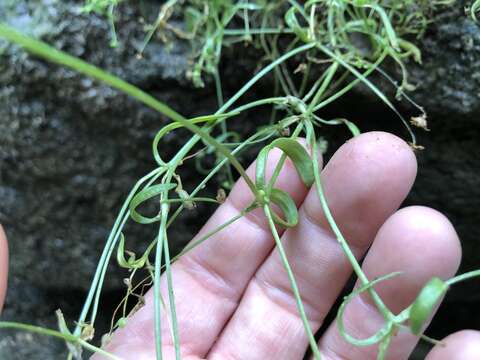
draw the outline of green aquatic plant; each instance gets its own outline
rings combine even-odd
[[[95,352],[106,352],[90,344],[97,319],[102,290],[108,268],[113,256],[120,267],[128,269],[127,294],[114,312],[110,333],[116,328],[125,326],[129,315],[127,303],[131,297],[140,304],[144,288],[152,284],[154,289],[155,326],[157,359],[162,359],[161,309],[168,306],[176,357],[180,360],[180,344],[171,271],[171,263],[254,209],[263,209],[290,283],[313,355],[317,360],[322,358],[307,318],[296,280],[278,233],[278,227],[291,228],[298,224],[298,212],[295,203],[287,193],[274,186],[284,161],[289,157],[306,186],[315,186],[320,204],[332,230],[361,283],[360,287],[347,296],[339,309],[338,328],[347,341],[356,346],[380,345],[378,359],[385,359],[392,338],[400,328],[405,328],[429,341],[422,333],[424,323],[448,288],[455,283],[479,275],[476,271],[445,281],[433,278],[424,288],[413,303],[397,315],[386,306],[373,287],[379,282],[390,280],[401,273],[388,274],[373,281],[367,278],[336,223],[324,194],[318,164],[319,133],[325,125],[345,125],[354,137],[361,132],[356,124],[346,119],[323,119],[320,111],[362,83],[402,120],[408,132],[412,146],[417,147],[414,132],[394,104],[370,79],[373,72],[390,79],[381,66],[388,61],[398,66],[402,82],[397,87],[397,96],[410,100],[405,93],[414,87],[408,80],[408,61],[421,62],[421,54],[414,41],[422,36],[430,22],[429,15],[436,7],[453,3],[446,0],[430,1],[318,0],[232,1],[169,0],[161,7],[154,23],[147,27],[144,42],[138,50],[139,56],[156,35],[167,41],[172,36],[191,42],[191,65],[188,75],[196,87],[209,86],[211,80],[216,88],[218,108],[212,115],[187,118],[144,91],[92,65],[0,24],[0,37],[23,47],[26,51],[89,76],[131,96],[171,120],[155,136],[151,150],[157,166],[136,183],[125,200],[107,239],[83,307],[72,333],[59,314],[59,332],[24,324],[0,322],[0,327],[10,327],[58,337],[67,342],[71,357],[80,357],[82,347]],[[167,231],[182,211],[195,208],[197,202],[222,203],[225,197],[225,189],[214,196],[201,193],[208,182],[217,176],[224,180],[222,184],[226,190],[232,186],[235,171],[243,178],[254,196],[254,201],[239,214],[188,246],[175,256],[171,254]],[[229,99],[224,99],[220,67],[223,52],[236,44],[247,45],[260,54],[259,70]],[[368,292],[385,320],[384,326],[369,339],[355,339],[344,330],[343,315],[346,304],[363,292]],[[199,172],[205,176],[193,189],[184,189],[178,169],[186,158],[195,157],[198,166],[206,153],[216,155],[214,167]],[[143,226],[156,226],[155,236],[141,256],[127,250],[128,243],[123,230],[130,220]],[[271,109],[271,118],[248,137],[232,131],[229,124],[239,116],[259,107]],[[118,41],[115,29],[115,11],[121,11],[120,0],[88,0],[83,10],[107,14],[112,30],[112,46]],[[162,137],[182,127],[193,133],[171,159],[165,159],[160,150]],[[245,103],[240,101],[259,82],[271,73],[275,85],[271,96]],[[257,157],[256,180],[249,177],[239,159],[241,153],[260,144],[264,146]],[[282,156],[269,181],[265,177],[267,154],[274,148],[282,150]],[[162,299],[159,292],[162,270],[167,278],[168,299]],[[145,203],[154,203],[158,209],[154,216],[143,214],[139,208]],[[295,140],[305,136],[309,152]],[[143,272],[147,276],[136,282],[136,276]],[[184,21],[174,23],[170,19],[180,17]]]

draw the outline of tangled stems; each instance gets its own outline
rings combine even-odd
[[[39,43],[25,38],[18,34],[6,31],[11,40],[15,40],[28,49],[40,55],[49,54],[49,58],[103,81],[133,96],[148,105],[170,117],[178,123],[196,134],[186,143],[168,163],[159,162],[160,168],[141,180],[127,199],[106,246],[100,266],[97,271],[92,288],[97,288],[91,323],[94,323],[101,287],[106,271],[106,267],[114,246],[120,236],[120,231],[131,212],[126,212],[126,203],[131,206],[132,198],[142,183],[153,176],[144,190],[166,171],[166,176],[162,179],[162,184],[170,184],[174,174],[177,168],[198,140],[202,139],[222,153],[228,162],[233,164],[244,178],[257,199],[258,205],[263,204],[265,213],[271,225],[274,218],[269,207],[269,203],[265,201],[265,193],[257,188],[246,175],[238,161],[224,146],[220,144],[206,132],[212,128],[217,119],[208,124],[201,130],[191,121],[187,120],[144,92],[90,65],[59,52],[51,53],[49,48]],[[166,231],[169,208],[168,203],[161,201],[168,199],[168,188],[161,193],[160,227],[158,232],[155,262],[154,284],[155,314],[155,326],[157,357],[162,358],[161,322],[160,313],[161,306],[160,283],[162,256],[165,251],[165,269],[167,278],[173,337],[175,347],[176,357],[179,358],[180,353],[173,288],[168,250],[168,241]],[[314,47],[316,43],[312,42],[301,46],[284,55],[262,70],[246,84],[228,101],[217,111],[216,115],[222,114],[254,84],[262,77],[290,57]],[[313,334],[309,326],[297,286],[280,241],[275,229],[271,229],[275,238],[294,291],[300,315],[304,324],[312,349],[316,357],[320,356]],[[289,98],[286,102],[294,105],[296,111],[300,111],[302,116],[309,116],[317,102],[321,97],[333,77],[338,65],[334,62],[308,109],[307,114],[302,113],[303,109],[301,102],[293,101]],[[80,318],[79,324],[83,323],[95,290],[90,292]],[[267,190],[269,195],[273,194],[273,184],[278,174],[285,157],[283,156],[279,165],[276,169]],[[285,214],[292,213],[295,220],[296,212],[292,207],[292,203],[287,201],[283,210]],[[292,137],[297,137],[302,128],[301,123],[296,129]],[[317,180],[319,168],[314,168]],[[76,328],[76,335],[79,335],[80,326]],[[278,102],[279,98],[268,101]],[[291,221],[283,224],[295,224]],[[258,103],[249,106],[262,105]],[[307,169],[309,164],[304,164]],[[314,162],[317,160],[314,154]],[[348,248],[345,241],[345,248]]]
[[[291,268],[284,249],[278,234],[273,218],[272,212],[268,203],[264,205],[264,212],[268,220],[268,222],[276,244],[276,246],[280,255],[282,263],[288,275],[294,295],[296,302],[297,308],[299,312],[305,330],[308,338],[309,343],[315,359],[319,360],[321,359],[321,355],[313,333],[312,331],[306,314],[304,308],[300,293],[292,270]]]
[[[56,338],[61,339],[72,345],[79,345],[90,351],[100,354],[109,359],[116,360],[122,360],[116,356],[111,354],[106,351],[91,344],[79,337],[71,334],[53,330],[31,325],[14,322],[0,321],[0,328],[9,329],[13,329],[25,331],[53,337]]]
[[[56,50],[43,43],[26,37],[0,23],[0,35],[33,53],[99,80],[135,98],[174,121],[159,131],[155,138],[153,150],[158,167],[140,180],[131,191],[122,207],[108,238],[74,334],[62,338],[84,346],[82,337],[95,322],[102,287],[111,255],[118,243],[117,257],[120,265],[131,270],[131,279],[137,270],[145,266],[154,280],[156,358],[162,359],[161,310],[165,306],[160,293],[160,271],[165,270],[169,303],[169,318],[176,358],[180,359],[180,343],[176,314],[171,263],[255,208],[263,209],[294,293],[298,309],[314,356],[320,360],[320,354],[307,318],[296,281],[275,226],[294,227],[299,219],[295,204],[288,194],[274,187],[286,157],[291,159],[306,186],[315,185],[320,203],[331,228],[360,281],[360,288],[345,299],[338,317],[342,335],[351,343],[360,347],[379,343],[379,359],[384,358],[394,332],[408,320],[411,332],[419,335],[431,311],[452,284],[479,275],[477,271],[461,275],[446,282],[435,278],[428,283],[413,303],[398,315],[394,315],[385,305],[373,288],[376,283],[391,278],[394,274],[372,281],[367,278],[335,222],[322,189],[318,155],[318,145],[314,127],[324,124],[346,124],[355,136],[359,132],[355,125],[345,120],[325,120],[315,113],[362,82],[403,120],[415,142],[414,135],[391,101],[367,78],[389,56],[400,65],[404,78],[401,86],[408,89],[403,59],[410,57],[419,60],[418,49],[401,36],[405,34],[418,34],[409,22],[408,1],[397,2],[393,7],[389,1],[369,1],[337,0],[312,0],[302,3],[291,0],[266,2],[261,6],[255,2],[237,1],[234,8],[221,7],[230,2],[205,2],[189,0],[191,6],[201,4],[205,10],[194,22],[194,28],[185,35],[192,38],[205,37],[195,65],[197,82],[201,83],[202,72],[213,75],[220,109],[213,115],[187,119],[163,103],[134,86],[83,61]],[[220,169],[234,167],[250,188],[254,202],[239,214],[188,246],[176,257],[170,258],[167,231],[182,210],[196,201],[216,201],[196,195]],[[218,68],[222,46],[239,40],[256,42],[271,61],[225,103]],[[371,338],[362,340],[351,338],[343,328],[343,311],[350,300],[362,292],[368,292],[385,320],[385,326]],[[216,166],[190,194],[185,195],[177,170],[200,140],[218,155]],[[226,144],[227,121],[241,113],[265,105],[273,106],[271,126],[257,132],[230,151],[231,144]],[[123,229],[129,218],[144,224],[159,222],[158,234],[139,260],[132,255],[125,260]],[[163,135],[180,127],[188,129],[194,134],[170,160],[164,162],[157,148]],[[249,178],[237,158],[239,152],[255,143],[264,141],[280,132],[284,137],[273,141],[262,149],[257,159],[257,177],[255,182]],[[273,71],[277,89],[271,97],[240,105],[228,113],[229,109],[263,77]],[[274,147],[280,148],[283,153],[267,185],[265,179],[265,166],[268,153]],[[151,219],[136,213],[136,206],[158,196],[159,214]],[[298,88],[285,63],[298,55],[302,58],[303,80]],[[370,40],[372,51],[368,56],[363,55],[351,40],[351,33],[361,34]],[[168,1],[169,9],[163,8],[150,35],[168,20],[170,10],[178,1]],[[105,5],[112,23],[114,6],[119,0],[89,0],[90,6]],[[313,153],[311,159],[296,140],[302,133],[306,134],[308,144]],[[244,24],[243,29],[225,29],[238,13]],[[319,63],[322,75],[310,82],[312,65]],[[156,252],[153,273],[148,256],[155,245]],[[277,122],[278,110],[284,111],[287,115]],[[280,208],[280,216],[271,210],[272,203]],[[224,138],[213,136],[218,125]],[[291,136],[283,134],[291,126],[296,126]],[[275,20],[280,12],[285,21],[280,24]],[[170,215],[171,207],[176,204],[181,205]],[[286,47],[281,46],[279,36],[285,39]],[[171,198],[174,188],[180,198]],[[84,322],[90,312],[90,325]],[[34,331],[39,329],[24,327],[17,328]],[[432,1],[432,6],[443,1]],[[2,323],[4,327],[14,325]],[[48,331],[43,333],[56,336]]]
[[[107,265],[117,242],[120,237],[121,231],[130,216],[130,212],[128,207],[133,197],[145,182],[148,181],[145,187],[147,187],[154,183],[161,175],[161,169],[156,169],[151,172],[139,180],[130,192],[123,204],[119,214],[110,233],[100,259],[89,291],[74,332],[75,335],[79,336],[81,331],[81,324],[84,323],[91,305],[94,295],[95,297],[95,301],[91,316],[90,322],[92,325],[95,321],[100,295],[107,268]]]

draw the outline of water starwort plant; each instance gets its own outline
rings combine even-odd
[[[204,87],[213,82],[217,93],[218,108],[213,114],[187,118],[142,90],[92,65],[0,24],[0,37],[23,47],[26,51],[89,76],[131,96],[172,121],[159,130],[153,141],[152,152],[157,166],[135,184],[123,204],[107,239],[82,310],[72,332],[58,311],[59,331],[11,322],[0,322],[0,328],[14,328],[61,338],[67,343],[70,358],[81,359],[83,348],[116,359],[113,355],[91,344],[108,267],[114,258],[119,266],[128,270],[127,293],[114,313],[110,332],[125,325],[130,314],[141,305],[143,290],[150,285],[154,287],[156,349],[157,359],[162,359],[161,323],[170,320],[172,342],[175,346],[176,359],[180,359],[180,345],[171,264],[183,255],[253,210],[261,209],[265,215],[295,296],[297,307],[315,359],[322,358],[306,315],[296,280],[278,232],[279,227],[292,228],[298,224],[298,210],[290,195],[276,187],[276,180],[287,157],[291,160],[303,183],[316,188],[320,204],[331,229],[362,285],[346,297],[338,311],[338,329],[346,340],[356,346],[379,345],[378,359],[385,359],[392,337],[402,328],[433,342],[422,334],[426,323],[440,300],[454,283],[480,275],[480,270],[464,274],[446,281],[436,278],[427,283],[413,303],[398,314],[394,314],[384,303],[373,287],[378,283],[390,280],[401,273],[387,274],[374,280],[368,279],[335,221],[323,191],[318,162],[320,131],[325,125],[346,125],[354,137],[360,133],[358,126],[346,119],[324,119],[320,111],[362,83],[393,111],[404,124],[413,147],[419,147],[409,123],[371,79],[373,73],[390,78],[381,67],[386,63],[395,64],[399,71],[401,81],[396,85],[397,97],[406,99],[421,113],[410,122],[424,128],[425,113],[404,93],[414,88],[408,77],[408,61],[421,62],[421,54],[414,42],[425,34],[431,14],[437,7],[451,5],[453,1],[389,0],[249,0],[168,0],[159,10],[157,18],[146,30],[145,41],[138,50],[138,57],[155,35],[168,42],[173,36],[191,42],[191,66],[188,75],[196,87]],[[215,175],[224,180],[223,187],[228,190],[232,186],[235,172],[243,178],[254,196],[254,201],[237,215],[171,257],[168,230],[182,211],[192,209],[200,202],[222,203],[225,197],[224,189],[215,195],[201,193],[205,186]],[[219,67],[224,49],[247,44],[260,55],[259,70],[229,99],[224,98]],[[367,291],[385,320],[383,327],[369,339],[357,339],[346,332],[343,322],[344,307],[355,297]],[[247,138],[232,130],[229,124],[237,117],[259,107],[271,109],[271,118]],[[130,251],[123,229],[131,221],[146,226],[155,226],[155,237],[141,256]],[[111,45],[116,47],[115,13],[121,11],[120,0],[87,0],[83,11],[106,14],[111,27]],[[180,128],[188,129],[193,134],[171,159],[165,159],[160,150],[163,136]],[[178,170],[184,159],[194,156],[203,179],[192,189],[184,189]],[[241,100],[260,81],[273,74],[274,87],[270,96],[246,103]],[[237,155],[259,144],[263,146],[256,160],[256,179],[249,178]],[[269,181],[265,176],[268,153],[276,147],[284,153]],[[141,206],[146,203],[155,203],[159,209],[155,216],[142,215]],[[206,153],[217,157],[213,168],[203,169],[201,163]],[[160,277],[163,271],[168,285],[168,299],[160,297]],[[169,319],[161,319],[161,308],[169,309]],[[308,151],[296,141],[300,136],[306,139]],[[129,312],[128,302],[133,298],[139,304]],[[478,0],[471,8],[472,17],[479,8]],[[141,280],[136,279],[142,273],[148,275]]]

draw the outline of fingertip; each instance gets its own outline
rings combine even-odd
[[[475,360],[479,359],[480,353],[480,332],[475,330],[464,330],[448,336],[442,342],[442,344],[435,346],[433,350],[427,356],[426,360]]]
[[[5,298],[7,286],[8,274],[8,245],[6,235],[4,231],[2,226],[0,224],[0,311],[2,310]]]
[[[421,245],[433,256],[437,258],[438,263],[449,264],[448,268],[444,267],[444,273],[438,275],[447,278],[453,276],[460,266],[462,255],[462,249],[459,237],[451,221],[442,213],[432,208],[424,206],[408,206],[398,211],[396,215],[400,217],[406,227],[411,230],[409,234],[416,237],[420,243],[421,239],[425,239]]]
[[[363,249],[369,246],[379,228],[392,213],[396,211],[410,191],[415,179],[417,170],[417,164],[415,156],[407,143],[395,135],[384,132],[368,132],[355,137],[340,147],[327,164],[322,172],[323,186],[324,192],[334,217],[347,219],[341,228],[345,237],[350,239],[350,245]],[[329,226],[317,200],[317,194],[313,193],[310,209],[308,211],[312,218],[328,229]]]
[[[371,277],[376,277],[396,271],[403,273],[394,281],[386,282],[378,286],[379,293],[393,311],[401,311],[413,301],[423,286],[433,277],[448,279],[452,277],[458,269],[461,259],[461,249],[458,236],[453,226],[446,216],[436,210],[422,206],[411,206],[399,210],[386,221],[379,231],[364,263],[365,272]],[[366,299],[370,298],[365,294]]]
[[[352,190],[346,188],[343,193],[335,192],[337,198],[343,194],[348,200],[356,196],[363,197],[355,202],[363,207],[371,205],[378,208],[382,205],[388,205],[389,210],[394,200],[397,208],[411,189],[417,173],[417,163],[415,155],[408,144],[397,136],[384,132],[368,132],[352,138],[338,149],[324,169],[325,176],[333,180],[325,182],[325,191],[328,195],[328,187],[333,186],[343,179],[349,179],[354,173],[357,180]],[[371,199],[376,197],[384,200],[371,204]],[[376,224],[377,229],[382,224]]]
[[[367,132],[353,138],[346,143],[350,153],[355,153],[360,152],[359,158],[376,159],[377,162],[386,162],[394,165],[398,164],[402,166],[402,172],[414,178],[417,172],[417,162],[415,154],[410,145],[401,138],[391,133],[379,131],[373,131],[371,132]]]

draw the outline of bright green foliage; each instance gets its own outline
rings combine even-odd
[[[192,47],[193,64],[190,75],[196,86],[204,86],[204,74],[214,75],[218,73],[218,67],[223,49],[239,42],[250,44],[264,54],[265,62],[274,58],[283,50],[281,42],[290,41],[290,44],[300,41],[304,42],[317,41],[327,46],[349,63],[358,68],[367,68],[386,51],[388,56],[394,59],[404,71],[402,85],[406,88],[412,87],[407,80],[405,60],[411,58],[418,62],[421,62],[420,51],[411,41],[424,34],[429,22],[428,15],[438,6],[452,3],[452,0],[423,1],[405,0],[395,1],[384,0],[380,1],[324,0],[311,0],[301,4],[291,0],[212,1],[190,0],[182,2],[176,0],[167,2],[166,6],[185,20],[184,28],[174,28],[165,24],[168,18],[164,17],[163,27],[157,24],[158,31],[164,32],[173,31],[191,41]],[[292,93],[292,82],[287,73],[278,71],[275,73],[288,93]],[[320,53],[310,55],[311,60],[326,61]]]
[[[156,168],[137,181],[127,197],[108,237],[86,300],[73,335],[59,315],[60,332],[16,323],[0,323],[0,327],[11,327],[58,337],[67,341],[72,355],[78,355],[81,347],[110,356],[89,343],[98,313],[103,284],[111,258],[116,256],[117,263],[129,272],[126,295],[114,313],[110,334],[116,327],[125,327],[129,315],[141,305],[144,288],[153,284],[154,294],[157,359],[162,359],[161,308],[168,306],[160,296],[160,277],[163,270],[167,281],[169,317],[176,354],[176,359],[180,359],[180,344],[171,271],[171,263],[254,209],[262,209],[267,219],[281,259],[289,278],[299,313],[315,360],[322,358],[307,318],[296,282],[277,230],[277,226],[294,227],[298,222],[298,209],[289,194],[275,187],[276,180],[287,157],[292,161],[305,186],[315,186],[319,201],[329,224],[360,282],[359,287],[346,297],[339,311],[338,326],[341,334],[354,346],[379,345],[378,360],[386,357],[391,340],[400,327],[409,328],[415,334],[420,334],[423,325],[446,288],[458,282],[480,275],[480,270],[465,274],[444,282],[435,278],[425,286],[413,304],[397,315],[391,312],[374,289],[374,285],[401,274],[389,274],[373,281],[367,278],[331,214],[322,186],[318,159],[319,137],[316,131],[327,125],[345,125],[354,137],[360,133],[358,126],[346,118],[323,119],[321,110],[349,92],[359,84],[363,84],[404,121],[416,146],[414,134],[393,103],[369,78],[374,71],[391,80],[381,67],[387,59],[394,60],[401,72],[401,84],[397,88],[397,95],[411,101],[404,93],[414,87],[408,81],[408,60],[421,62],[421,54],[414,41],[423,35],[430,20],[429,15],[436,7],[451,4],[452,0],[312,0],[301,2],[293,0],[167,0],[160,9],[156,20],[148,29],[140,53],[157,33],[168,42],[175,37],[190,41],[192,65],[188,74],[197,87],[207,86],[212,78],[217,92],[218,108],[213,114],[188,119],[152,96],[113,75],[0,24],[0,36],[23,47],[28,51],[103,82],[136,99],[173,121],[157,131],[152,147]],[[224,188],[228,190],[234,181],[233,169],[243,178],[253,195],[253,202],[236,216],[188,246],[177,256],[170,258],[168,231],[182,211],[191,210],[200,202],[221,203],[225,200],[225,190],[221,189],[216,196],[197,196],[214,176],[222,176]],[[224,49],[234,47],[239,52],[246,46],[257,52],[259,70],[228,100],[224,101],[219,67]],[[350,300],[366,291],[386,321],[383,327],[369,339],[354,339],[343,328],[343,311]],[[138,224],[157,226],[154,239],[139,258],[129,250],[123,230],[130,220]],[[246,138],[230,129],[229,124],[242,114],[246,115],[260,106],[271,109],[271,117],[257,127],[255,133]],[[107,15],[111,24],[113,46],[116,41],[114,11],[121,11],[120,0],[88,0],[84,9]],[[181,127],[193,133],[169,160],[161,154],[163,136]],[[268,74],[274,74],[275,87],[268,97],[245,103],[240,99]],[[193,189],[184,189],[179,169],[191,157],[195,158],[200,175],[205,175]],[[250,179],[243,167],[239,154],[260,144],[264,146],[257,157],[256,180]],[[270,178],[266,179],[266,164],[268,153],[278,147],[283,153]],[[141,214],[139,208],[146,201],[156,206],[156,215],[149,217]],[[217,159],[211,168],[204,168],[202,158],[212,154]],[[182,27],[176,27],[169,21],[173,15],[184,19]],[[129,314],[127,304],[132,297],[139,304]],[[306,149],[296,141],[301,136],[306,138]],[[480,6],[478,0],[472,7],[472,15]],[[136,277],[143,271],[145,278],[139,282]]]
[[[295,140],[288,138],[279,138],[274,141],[268,146],[261,150],[257,157],[256,168],[256,185],[259,190],[266,190],[266,186],[265,173],[268,154],[271,149],[278,148],[284,152],[292,161],[299,175],[306,186],[310,186],[313,184],[314,180],[313,170],[310,157],[304,148]]]
[[[410,328],[413,334],[419,335],[428,319],[432,316],[437,306],[448,289],[448,285],[442,280],[438,278],[432,278],[423,288],[412,305],[410,311],[409,316]]]
[[[132,199],[129,206],[131,216],[133,220],[141,224],[149,224],[160,221],[161,217],[160,214],[154,217],[147,217],[143,216],[137,212],[136,208],[142,203],[152,198],[157,197],[163,192],[174,189],[176,187],[175,184],[160,184],[144,188],[144,189],[136,194]]]

